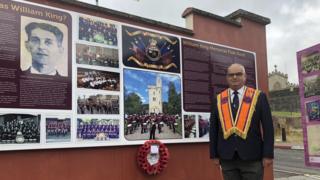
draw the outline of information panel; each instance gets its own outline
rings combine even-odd
[[[301,108],[301,115],[304,137],[304,141],[305,161],[306,165],[311,166],[316,166],[320,167],[320,109],[320,44],[311,47],[298,52],[297,53],[297,57],[299,80],[299,88]]]
[[[256,88],[255,54],[246,51],[229,48],[224,46],[200,42],[186,39],[182,39],[183,73],[183,82],[184,110],[194,112],[210,112],[210,103],[214,95],[221,92],[224,89],[228,87],[226,80],[227,67],[233,63],[238,63],[245,66],[247,77],[247,85]]]

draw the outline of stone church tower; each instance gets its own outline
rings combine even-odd
[[[268,74],[269,86],[269,100],[272,111],[289,112],[299,112],[300,110],[300,106],[299,89],[298,85],[288,82],[288,75],[281,72],[277,70],[277,66],[275,64],[275,70]]]
[[[269,86],[269,91],[276,91],[285,89],[290,88],[290,83],[288,81],[288,75],[281,72],[277,70],[277,66],[275,64],[274,68],[275,66],[275,70],[268,74]]]
[[[158,76],[157,75],[156,81],[156,85],[154,86],[148,86],[149,96],[149,114],[152,113],[163,113],[162,98],[162,81],[160,77]]]

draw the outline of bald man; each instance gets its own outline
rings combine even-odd
[[[215,165],[221,165],[224,180],[263,180],[263,168],[271,165],[273,161],[274,153],[273,149],[274,145],[274,133],[271,113],[268,101],[265,94],[259,90],[245,86],[246,78],[246,74],[244,66],[240,64],[233,64],[228,67],[226,78],[229,88],[217,95],[213,102],[210,120],[210,157],[213,161]]]

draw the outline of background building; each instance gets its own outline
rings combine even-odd
[[[299,89],[298,85],[288,82],[288,75],[281,72],[277,70],[277,66],[275,64],[275,69],[268,75],[269,89],[269,96],[270,106],[272,110],[272,111],[291,112],[300,112],[300,106]]]
[[[152,86],[148,86],[149,96],[149,113],[154,113],[158,114],[159,113],[163,113],[162,98],[162,81],[160,77],[158,76],[157,75],[156,81],[156,85]]]

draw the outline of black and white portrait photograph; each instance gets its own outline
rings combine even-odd
[[[65,24],[58,23],[24,16],[21,16],[21,36],[20,49],[21,49],[20,56],[20,67],[22,71],[27,73],[44,75],[57,76],[68,76],[68,29]]]

